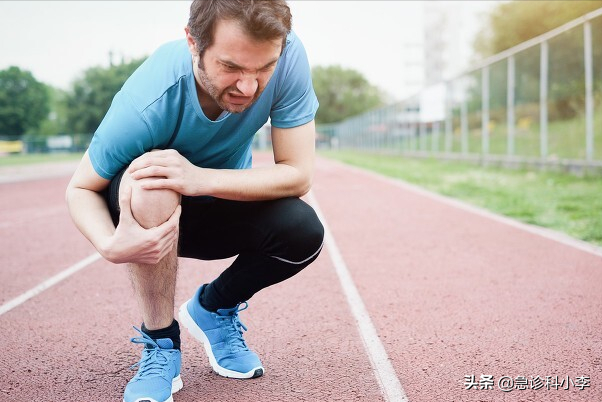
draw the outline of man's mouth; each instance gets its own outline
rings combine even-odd
[[[227,95],[227,99],[231,104],[238,105],[245,105],[252,101],[253,97],[244,96],[236,95],[237,94],[228,93]]]

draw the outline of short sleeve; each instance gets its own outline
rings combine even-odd
[[[291,38],[285,49],[285,52],[279,63],[284,63],[276,85],[277,91],[270,115],[271,123],[274,127],[285,128],[290,128],[299,126],[307,123],[314,119],[319,105],[313,87],[310,67],[305,50],[300,40],[291,32]]]
[[[97,173],[102,177],[109,180],[126,167],[136,158],[153,148],[153,142],[151,133],[140,112],[136,109],[128,95],[122,90],[116,94],[108,111],[95,133],[88,150],[92,165]]]

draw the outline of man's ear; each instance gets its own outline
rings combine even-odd
[[[186,36],[187,42],[190,52],[192,56],[197,57],[198,55],[198,49],[196,45],[196,42],[192,35],[190,34],[190,30],[188,26],[186,26],[185,29]]]

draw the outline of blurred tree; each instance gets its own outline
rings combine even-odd
[[[93,67],[86,70],[81,78],[75,81],[71,90],[66,96],[65,103],[67,108],[66,125],[68,130],[73,133],[91,133],[95,131],[108,110],[114,96],[120,89],[129,76],[143,63],[144,57],[129,62],[111,66],[107,68],[99,67]]]
[[[66,101],[67,91],[47,85],[47,88],[49,96],[49,103],[50,111],[46,119],[42,121],[38,129],[33,130],[29,129],[26,134],[30,134],[44,136],[51,136],[67,132],[67,108]]]
[[[312,69],[312,76],[314,89],[320,104],[316,119],[316,123],[320,124],[338,122],[348,117],[362,113],[374,108],[381,106],[385,103],[385,95],[376,87],[370,84],[362,74],[352,69],[346,69],[336,65],[334,66],[317,66]]]
[[[49,96],[47,88],[44,84],[36,80],[31,73],[11,65],[8,69],[0,71],[0,135],[5,135],[19,137],[23,135],[27,130],[36,129],[47,116],[49,112]]]
[[[592,1],[574,0],[568,1],[546,0],[512,0],[514,1],[500,3],[489,15],[475,42],[475,50],[480,56],[485,57],[495,54],[542,34],[594,10],[602,7],[602,1]]]

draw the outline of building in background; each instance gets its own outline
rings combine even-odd
[[[500,1],[424,1],[422,5],[421,19],[423,28],[421,33],[406,39],[404,45],[404,72],[405,100],[421,92],[421,99],[416,99],[420,113],[420,121],[430,121],[442,119],[445,101],[445,88],[443,82],[459,75],[468,69],[475,58],[473,51],[473,43],[487,17],[487,12],[497,5]]]
[[[475,15],[478,11],[475,5],[483,2],[445,1],[423,2],[424,27],[423,32],[424,44],[423,48],[424,58],[424,81],[426,85],[432,85],[455,76],[467,68],[472,57],[472,45],[479,28],[478,20]]]
[[[425,85],[425,79],[424,68],[425,64],[423,48],[424,46],[424,36],[417,33],[415,36],[408,37],[404,42],[403,49],[403,65],[402,82],[403,86],[402,99],[411,97],[420,91]]]
[[[500,1],[424,1],[422,5],[421,19],[423,28],[421,33],[405,38],[403,47],[404,61],[404,94],[408,97],[418,93],[424,88],[457,76],[467,69],[475,58],[473,52],[473,43],[486,18],[487,12],[497,5]]]

